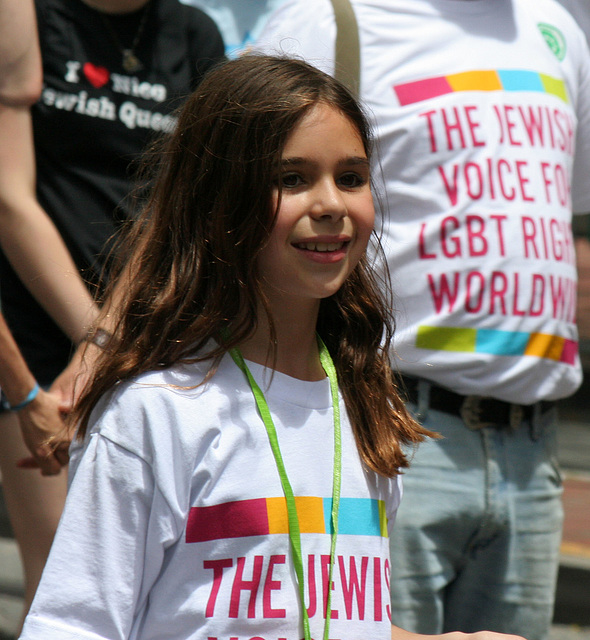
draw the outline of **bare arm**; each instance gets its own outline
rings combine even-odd
[[[32,0],[0,0],[0,133],[3,143],[0,148],[0,242],[8,255],[26,258],[27,252],[36,255],[47,238],[51,244],[57,232],[44,213],[32,236],[27,237],[31,230],[31,218],[19,216],[18,201],[25,194],[34,196],[34,170],[28,106],[38,99],[42,85],[42,68],[37,36],[35,10]],[[58,397],[38,389],[37,384],[16,344],[2,315],[0,313],[0,384],[11,406],[25,405],[17,412],[24,440],[32,455],[36,466],[46,475],[57,474],[67,461],[68,438],[61,437],[65,427],[60,414]],[[18,244],[24,238],[30,242],[22,253]],[[72,331],[78,329],[76,319],[69,323]],[[36,266],[34,261],[28,275],[34,273]],[[27,200],[22,199],[23,206],[28,206]],[[33,216],[37,211],[32,207],[30,212]]]
[[[56,227],[37,201],[35,193],[35,171],[31,121],[28,108],[0,106],[0,138],[4,142],[0,146],[0,246],[23,283],[69,337],[75,342],[80,342],[84,337],[88,328],[95,322],[98,311]]]
[[[41,59],[38,44],[34,5],[32,0],[0,0],[0,102],[10,105],[26,105],[31,104],[37,100],[41,91],[42,81]]]

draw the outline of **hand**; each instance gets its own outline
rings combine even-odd
[[[504,634],[502,633],[486,631],[479,631],[481,632],[469,633],[453,632],[436,636],[427,636],[430,638],[437,637],[443,640],[527,640],[520,636]],[[417,637],[422,638],[422,635]]]
[[[98,347],[90,343],[82,343],[77,350],[67,366],[55,380],[51,387],[51,392],[55,394],[60,400],[60,409],[64,414],[69,414],[77,401],[91,376],[93,371],[95,359],[102,353]]]
[[[392,625],[392,631],[391,636],[392,640],[432,640],[436,638],[440,640],[527,640],[520,636],[498,633],[497,632],[483,631],[472,633],[453,632],[436,635],[425,635],[408,632]]]
[[[18,466],[22,468],[40,468],[42,475],[56,475],[60,473],[61,467],[67,465],[69,458],[68,451],[71,438],[67,431],[60,408],[60,401],[58,397],[41,389],[33,401],[17,413],[24,441],[33,457],[19,461]]]

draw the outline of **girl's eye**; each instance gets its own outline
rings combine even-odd
[[[338,181],[343,187],[348,188],[354,188],[362,186],[367,183],[367,178],[356,173],[347,173],[340,177]]]
[[[283,188],[295,188],[300,186],[304,182],[299,174],[291,173],[287,173],[282,176],[281,180]]]

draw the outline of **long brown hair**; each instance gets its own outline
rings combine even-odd
[[[115,339],[100,361],[74,413],[79,422],[79,438],[85,434],[90,414],[100,397],[121,381],[149,370],[169,367],[176,363],[212,359],[214,365],[228,350],[251,336],[257,325],[258,302],[264,299],[256,258],[270,236],[278,206],[273,208],[272,190],[280,171],[281,154],[292,129],[313,106],[321,102],[342,112],[357,129],[369,156],[372,141],[367,120],[351,94],[338,81],[300,60],[252,55],[225,63],[210,73],[183,105],[176,128],[157,157],[151,193],[143,212],[119,244],[132,254],[121,274],[127,279],[116,286],[125,288]],[[389,477],[408,464],[401,446],[418,442],[429,433],[412,420],[398,394],[387,351],[393,336],[390,300],[383,299],[383,287],[363,258],[341,289],[320,304],[318,331],[331,353],[362,461],[370,468]],[[265,307],[273,336],[271,313]]]

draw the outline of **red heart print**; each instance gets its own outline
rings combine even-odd
[[[85,75],[89,81],[95,88],[99,88],[105,85],[108,81],[110,77],[109,71],[104,67],[97,66],[89,62],[86,62],[83,67],[83,71]]]

